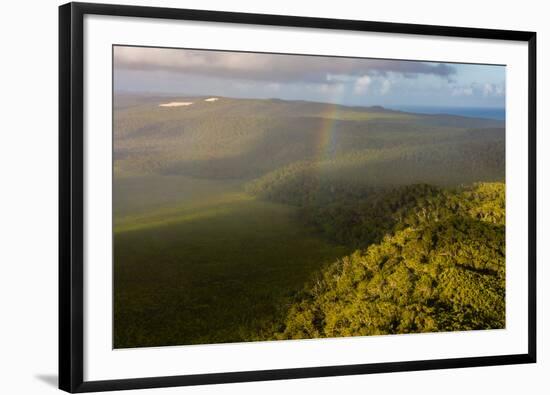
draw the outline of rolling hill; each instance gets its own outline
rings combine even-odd
[[[400,217],[393,230],[388,230],[381,241],[342,258],[323,270],[304,290],[290,308],[286,320],[278,326],[277,338],[284,339],[377,335],[462,330],[501,329],[505,327],[505,308],[504,185],[500,183],[480,184],[450,192],[421,187],[403,191],[402,200],[411,202],[388,212],[392,217]]]
[[[431,182],[452,184],[504,178],[504,124],[500,121],[445,115],[423,115],[387,110],[380,107],[351,107],[329,104],[298,101],[264,100],[220,98],[214,102],[206,102],[204,97],[168,98],[139,98],[121,96],[115,100],[117,111],[114,124],[115,154],[115,174],[169,174],[211,179],[253,179],[280,168],[301,161],[321,163],[321,167],[345,167],[347,173],[360,173],[363,180],[366,167],[372,174],[370,184],[375,176],[383,183]],[[177,101],[193,103],[187,106],[164,108],[158,104]],[[413,173],[401,178],[399,174],[405,167]],[[444,172],[445,176],[434,176],[434,170]],[[390,161],[395,169],[388,167]]]
[[[301,101],[195,97],[176,97],[116,94],[114,105],[114,181],[113,185],[114,289],[114,348],[445,331],[504,328],[505,320],[505,130],[503,121],[447,115],[428,115],[394,111],[379,107],[356,107]]]

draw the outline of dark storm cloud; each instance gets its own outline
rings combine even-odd
[[[385,75],[391,72],[400,74],[408,78],[414,78],[419,75],[433,75],[448,79],[457,72],[450,64],[410,61],[325,57],[313,56],[285,55],[233,52],[131,47],[115,47],[114,56],[114,64],[117,69],[166,71],[222,78],[232,78],[278,82],[293,82],[330,83],[348,77],[352,78],[369,75]]]

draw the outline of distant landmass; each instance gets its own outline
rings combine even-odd
[[[445,107],[423,106],[390,106],[392,109],[409,112],[425,114],[445,114],[458,115],[467,117],[493,119],[504,121],[506,116],[506,112],[505,108],[481,107]]]
[[[206,101],[213,97],[159,97],[115,96],[116,111],[114,137],[115,174],[138,173],[176,174],[209,179],[252,179],[294,163],[306,161],[313,162],[327,169],[338,169],[338,177],[353,177],[356,173],[365,182],[379,184],[397,184],[421,182],[449,185],[495,179],[504,180],[504,121],[445,114],[432,115],[391,110],[379,106],[367,107],[356,107],[301,101],[220,98],[216,101]]]

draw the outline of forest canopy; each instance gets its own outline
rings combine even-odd
[[[380,107],[352,107],[333,104],[272,99],[238,99],[223,97],[156,97],[148,95],[115,95],[114,126],[114,348],[411,333],[505,328],[505,125],[503,121],[443,114],[432,115],[395,111]],[[186,106],[160,106],[164,103],[182,103]]]
[[[366,247],[340,259],[329,266],[298,296],[283,324],[277,328],[277,337],[283,339],[365,335],[505,328],[505,240],[504,183],[489,183],[448,191],[422,186],[404,189],[396,201],[397,206],[387,212],[386,218],[399,217],[399,222],[388,221],[387,228],[391,228],[377,243],[369,245],[370,234],[364,240]],[[347,236],[349,242],[358,243],[355,236]],[[338,222],[345,228],[345,222]]]

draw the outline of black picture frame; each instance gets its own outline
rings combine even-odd
[[[332,19],[303,17],[134,6],[80,3],[69,3],[59,7],[59,388],[72,393],[240,382],[393,372],[531,363],[536,362],[536,32],[500,30]],[[83,133],[83,19],[86,14],[230,23],[358,31],[516,41],[528,43],[528,230],[528,352],[523,354],[350,365],[203,374],[94,381],[85,381],[83,375],[84,368],[83,329],[84,306],[83,293],[84,278],[83,263],[84,206],[83,181],[84,172],[83,163],[84,142]]]

